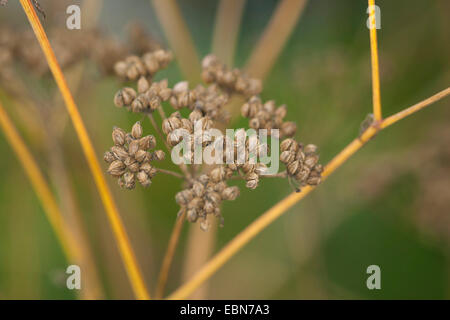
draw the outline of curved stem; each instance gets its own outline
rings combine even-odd
[[[185,219],[186,212],[184,210],[181,215],[177,219],[173,228],[170,238],[167,250],[163,260],[157,283],[156,294],[156,299],[161,299],[163,296],[165,287],[167,282],[168,276],[173,259],[181,232]]]

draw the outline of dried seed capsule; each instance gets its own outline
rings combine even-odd
[[[131,133],[133,137],[133,138],[137,139],[141,138],[143,133],[143,129],[139,121],[133,125]]]
[[[138,175],[137,173],[137,178],[139,182],[143,187],[147,187],[151,184],[151,180],[147,174],[143,171],[139,171]]]
[[[163,121],[162,128],[163,132],[167,135],[169,134],[176,129],[180,128],[182,123],[180,119],[171,115],[171,116]]]
[[[231,187],[229,187],[224,189],[222,192],[222,197],[224,200],[228,200],[232,201],[236,199],[239,195],[239,188],[235,186]]]
[[[246,183],[246,187],[250,189],[255,189],[258,185],[258,180],[248,180]]]
[[[114,98],[114,104],[118,107],[130,106],[133,101],[136,97],[136,93],[134,89],[127,87],[125,87],[117,92]]]
[[[120,160],[125,161],[125,160],[128,156],[129,155],[127,151],[122,147],[118,146],[114,146],[110,148],[112,149],[111,150],[114,154],[116,158]]]
[[[222,199],[221,198],[220,194],[216,192],[208,192],[206,195],[206,199],[216,205],[218,205]]]
[[[287,166],[287,171],[289,175],[295,175],[299,168],[299,162],[297,161],[291,161]]]
[[[150,163],[146,162],[142,164],[141,163],[140,170],[146,172],[148,174],[150,174],[153,168]]]
[[[318,149],[316,145],[312,144],[309,144],[305,146],[304,149],[305,154],[307,155],[316,153]]]
[[[280,149],[282,152],[287,151],[291,151],[296,152],[298,149],[298,144],[294,139],[288,138],[281,142]]]
[[[128,151],[129,155],[134,156],[137,151],[139,150],[139,142],[138,140],[134,140],[130,142]]]
[[[103,158],[105,162],[110,163],[115,160],[116,160],[116,159],[113,153],[108,151],[104,153],[104,157]]]
[[[306,182],[307,182],[307,184],[315,186],[316,185],[320,184],[321,180],[321,178],[319,177],[309,177]]]
[[[198,177],[198,181],[204,185],[206,185],[209,181],[209,176],[205,174],[203,174]]]
[[[125,142],[126,132],[120,128],[114,127],[112,133],[112,137],[114,144],[120,146],[124,145]]]
[[[280,161],[285,164],[289,163],[295,159],[295,153],[294,153],[290,151],[283,151],[280,155]]]
[[[120,176],[125,172],[125,165],[122,161],[118,160],[114,160],[110,165],[107,171],[107,172],[113,176],[119,177]]]
[[[132,164],[127,165],[127,167],[131,173],[132,172],[135,173],[139,171],[140,167],[139,163],[135,161],[136,162],[130,163]]]
[[[307,155],[304,162],[305,166],[307,166],[309,168],[313,168],[317,163],[319,159],[319,156],[314,154],[309,154],[311,155]]]
[[[143,137],[140,139],[139,140],[139,149],[143,150],[147,150],[152,149],[156,146],[156,140],[154,136],[153,135],[150,135]]]
[[[204,185],[199,182],[194,182],[193,186],[192,187],[193,193],[194,191],[195,196],[200,197],[202,197],[204,193]]]
[[[135,188],[135,176],[134,174],[130,172],[127,172],[123,174],[123,179],[125,187],[125,188],[130,189],[130,190]]]
[[[281,119],[282,119],[286,116],[287,112],[287,110],[286,105],[281,105],[283,106],[278,107],[275,112],[275,117]]]
[[[147,152],[141,149],[137,151],[135,155],[135,159],[139,162],[143,162],[146,158],[147,156]]]
[[[175,197],[177,203],[181,205],[187,205],[193,198],[193,194],[191,190],[184,190],[179,192],[178,192]]]
[[[214,182],[219,182],[223,180],[225,176],[225,171],[223,167],[218,167],[214,169],[210,172],[210,174],[211,180]]]
[[[163,161],[165,159],[165,155],[164,151],[160,150],[156,150],[153,154],[152,159],[158,161]]]
[[[143,76],[141,76],[138,81],[137,85],[138,91],[139,93],[143,93],[145,92],[150,88],[150,84],[148,80]]]
[[[307,167],[302,167],[297,173],[295,176],[296,179],[303,182],[304,180],[305,182],[310,173],[310,169]]]
[[[139,94],[137,98],[132,101],[131,106],[132,111],[136,113],[143,112],[144,112],[149,105],[149,102],[146,95],[144,94]]]
[[[215,206],[212,202],[208,201],[205,201],[205,203],[203,209],[206,213],[207,214],[213,213],[215,208]]]
[[[250,128],[257,129],[259,129],[261,124],[260,125],[260,120],[257,118],[252,118],[251,120],[250,118],[249,124]]]
[[[288,137],[295,135],[297,128],[296,124],[293,122],[284,122],[281,127],[281,131],[284,136],[290,136]]]

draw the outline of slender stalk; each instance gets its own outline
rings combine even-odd
[[[222,249],[186,283],[169,296],[168,299],[183,299],[187,297],[208,279],[232,257],[246,244],[295,204],[317,187],[307,186],[298,193],[292,193],[263,214],[243,230]],[[439,93],[393,116],[396,121],[391,121],[384,125],[376,122],[348,145],[325,166],[322,176],[324,180],[352,156],[356,152],[369,141],[381,130],[389,126],[399,120],[447,96],[450,92],[449,87]],[[409,113],[404,113],[409,109]]]
[[[20,0],[22,6],[44,53],[50,68],[63,97],[68,111],[73,123],[84,152],[87,161],[102,199],[115,238],[130,281],[137,299],[149,299],[150,297],[145,284],[134,253],[116,205],[102,172],[92,144],[82,119],[54,53],[43,28],[30,0]]]
[[[148,117],[154,129],[157,133],[160,138],[163,142],[169,154],[171,152],[171,148],[168,143],[163,134],[159,128],[152,114],[149,114]],[[185,163],[180,163],[179,166],[186,178],[190,179],[192,176],[187,167]],[[161,107],[161,115],[164,120],[165,118],[164,111]]]
[[[420,110],[441,99],[450,94],[450,86],[434,95],[408,108],[395,114],[384,119],[380,126],[383,129],[408,116]]]
[[[176,172],[175,172],[168,170],[157,168],[156,169],[157,171],[165,174],[171,175],[178,178],[183,179],[185,179],[185,175],[184,177],[183,175]]]
[[[80,255],[81,251],[77,244],[69,227],[65,221],[58,205],[45,179],[32,155],[9,118],[0,101],[0,128],[4,131],[6,138],[16,154],[29,179],[36,194],[43,207],[47,217],[61,245],[66,258],[70,262],[75,262]]]
[[[379,66],[378,50],[377,39],[376,24],[375,0],[368,0],[369,9],[370,11],[369,15],[370,27],[370,41],[371,55],[372,77],[372,88],[373,108],[373,112],[375,121],[380,121],[382,118],[382,112],[380,92]]]
[[[300,16],[304,9],[307,2],[306,0],[282,0],[279,3],[275,11],[261,37],[254,49],[247,63],[246,68],[247,72],[252,76],[263,80],[271,69],[285,45],[295,27]]]
[[[218,58],[226,64],[231,67],[233,66],[234,55],[242,17],[244,10],[246,0],[221,0],[218,6],[216,16],[216,21],[213,38],[212,51]]]
[[[170,46],[174,51],[174,53],[180,65],[181,70],[184,75],[192,84],[196,84],[200,83],[200,71],[201,71],[199,59],[190,33],[186,23],[183,18],[179,7],[176,0],[151,0],[157,16],[162,26]]]
[[[165,254],[159,275],[157,283],[156,293],[155,295],[156,299],[161,299],[164,294],[164,290],[167,282],[168,276],[173,259],[179,240],[180,235],[184,224],[186,212],[184,210],[179,218],[178,217],[173,228],[169,241],[168,247]]]

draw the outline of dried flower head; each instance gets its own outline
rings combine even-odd
[[[114,145],[111,149],[104,154],[104,160],[110,164],[107,172],[118,179],[119,185],[127,189],[134,189],[136,179],[142,186],[146,187],[151,184],[151,180],[157,171],[150,163],[155,160],[164,160],[164,151],[158,150],[151,152],[149,150],[154,149],[156,145],[155,137],[151,135],[143,136],[143,129],[140,123],[136,122],[133,126],[130,133],[126,133],[123,129],[115,127],[112,133],[112,137]]]

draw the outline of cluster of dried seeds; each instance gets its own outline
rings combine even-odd
[[[223,222],[220,207],[223,200],[234,200],[239,194],[238,187],[229,187],[225,182],[234,176],[244,180],[247,188],[254,189],[258,186],[261,176],[267,174],[267,166],[256,159],[267,155],[268,145],[260,141],[258,135],[248,137],[244,128],[236,131],[234,138],[226,136],[213,137],[214,121],[227,120],[228,116],[224,108],[232,94],[241,94],[248,98],[241,110],[243,116],[249,119],[249,126],[253,129],[268,129],[268,134],[276,138],[294,136],[296,131],[296,123],[284,121],[286,114],[286,105],[277,107],[274,101],[262,102],[258,95],[261,90],[261,83],[257,80],[249,78],[236,69],[229,70],[212,55],[207,56],[203,61],[203,77],[206,83],[213,83],[208,86],[199,85],[191,90],[187,81],[179,82],[169,89],[167,79],[157,82],[152,81],[154,74],[169,63],[171,54],[161,50],[151,53],[147,53],[141,58],[134,56],[128,57],[115,65],[115,71],[122,79],[136,81],[137,91],[130,87],[124,87],[116,93],[114,100],[116,106],[125,107],[133,112],[148,113],[162,107],[162,102],[167,101],[178,111],[163,119],[161,131],[165,134],[169,150],[183,142],[183,155],[185,163],[195,163],[195,146],[200,145],[204,147],[212,145],[215,154],[222,150],[224,164],[218,166],[207,174],[185,176],[188,187],[176,194],[176,201],[181,207],[180,214],[185,213],[188,221],[193,222],[200,221],[200,228],[206,231],[209,227],[207,215],[212,214]],[[290,138],[282,141],[280,159],[286,166],[286,172],[277,176],[288,176],[290,183],[294,182],[299,186],[320,184],[322,166],[318,163],[317,149],[313,144],[305,147]],[[125,185],[125,164],[121,159],[120,173]],[[183,117],[180,112],[182,108],[190,110],[189,117]],[[279,129],[280,133],[276,135],[274,129]]]
[[[149,150],[154,149],[156,145],[155,137],[151,135],[143,136],[143,130],[140,123],[136,122],[132,128],[131,133],[127,133],[121,128],[114,128],[112,134],[114,145],[111,149],[104,154],[104,160],[110,164],[107,172],[111,175],[117,178],[120,186],[127,189],[134,189],[136,179],[142,186],[147,187],[151,184],[151,180],[157,171],[151,164],[152,160],[161,161],[165,159],[165,153],[161,150],[157,150],[149,153]]]
[[[114,69],[117,75],[122,78],[127,80],[131,80],[135,81],[142,77],[152,77],[156,73],[161,70],[167,67],[171,60],[173,56],[171,52],[160,49],[155,51],[147,52],[141,57],[134,55],[128,56],[123,61],[119,61],[115,64]]]
[[[190,181],[188,188],[177,193],[175,198],[181,209],[180,213],[185,212],[187,220],[192,223],[200,221],[200,228],[206,232],[210,226],[206,216],[212,214],[220,220],[220,225],[223,226],[223,219],[220,208],[222,201],[227,200],[235,200],[239,194],[239,188],[235,186],[228,186],[226,180],[230,178],[233,172],[221,166],[214,169],[209,173],[200,175],[197,179]]]
[[[257,96],[252,96],[241,108],[242,117],[249,118],[249,126],[255,130],[262,129],[267,129],[268,135],[272,135],[272,129],[280,129],[280,137],[291,137],[295,135],[297,127],[295,123],[290,121],[284,121],[287,111],[286,106],[284,105],[277,107],[274,100],[272,100],[262,103],[261,98]]]
[[[321,174],[323,170],[323,166],[318,163],[319,157],[317,153],[317,146],[310,144],[304,146],[293,139],[289,138],[283,141],[280,146],[281,152],[280,157],[280,161],[286,165],[287,170],[287,174],[291,177],[295,178],[296,182],[301,186],[310,185],[318,185],[321,181]]]
[[[167,101],[172,95],[172,89],[168,88],[167,78],[158,82],[153,82],[142,76],[138,81],[137,87],[139,88],[137,93],[132,87],[125,87],[121,89],[115,94],[114,103],[117,107],[124,107],[136,113],[150,113],[154,111],[159,107],[163,101]]]
[[[226,65],[221,62],[215,55],[210,54],[205,57],[202,62],[202,78],[205,83],[216,83],[221,89],[230,94],[235,93],[241,94],[247,97],[260,94],[262,90],[262,82],[258,79],[254,79],[249,77],[238,69],[228,69]]]

